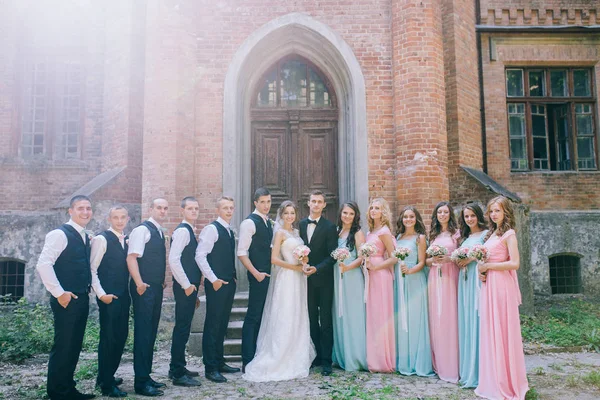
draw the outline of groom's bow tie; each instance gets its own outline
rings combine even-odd
[[[319,221],[308,219],[308,224],[315,224],[315,226],[318,222]]]

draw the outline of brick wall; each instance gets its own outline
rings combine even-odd
[[[482,0],[480,3],[481,24],[486,25],[593,25],[598,23],[598,15],[599,7],[598,2],[586,0],[547,0],[543,1],[511,0]]]

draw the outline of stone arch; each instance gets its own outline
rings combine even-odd
[[[368,174],[365,82],[359,63],[349,45],[331,28],[305,14],[293,13],[272,20],[251,34],[240,47],[232,59],[225,80],[224,91],[223,140],[223,193],[234,196],[237,202],[235,220],[239,222],[251,211],[251,134],[250,111],[251,97],[258,81],[270,66],[283,57],[292,54],[297,54],[310,60],[326,74],[334,87],[338,100],[338,142],[339,190],[340,203],[354,199],[364,211],[368,205]]]

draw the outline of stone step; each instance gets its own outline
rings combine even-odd
[[[230,364],[228,363],[239,363],[243,360],[242,359],[241,355],[224,355],[225,362],[229,364],[231,366],[236,367],[234,366],[240,367],[240,365]]]
[[[241,355],[241,343],[242,343],[241,339],[226,339],[224,342],[224,355],[230,355],[237,356]]]
[[[230,319],[229,320],[230,322],[235,321],[243,321],[245,317],[247,309],[246,307],[233,307],[231,311]]]
[[[233,307],[240,308],[245,308],[248,306],[248,302],[249,294],[248,292],[237,292],[234,298]]]
[[[228,339],[241,339],[242,337],[242,333],[243,321],[230,321],[227,328],[226,337]]]

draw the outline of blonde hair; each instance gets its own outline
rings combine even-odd
[[[385,199],[381,198],[376,198],[370,201],[367,217],[367,221],[369,226],[369,230],[372,232],[374,229],[374,221],[371,216],[370,211],[372,207],[373,203],[379,203],[381,207],[381,221],[383,226],[387,226],[391,230],[391,226],[392,216],[390,208],[388,203]]]
[[[515,225],[515,220],[514,211],[512,206],[512,202],[507,198],[503,196],[498,196],[491,199],[487,204],[485,216],[489,222],[489,231],[486,236],[486,240],[498,229],[498,236],[501,236],[509,230],[514,229]],[[498,204],[502,209],[504,213],[504,217],[502,222],[500,226],[498,226],[494,223],[490,217],[491,212],[491,208],[494,204]]]

